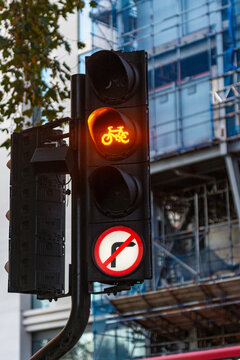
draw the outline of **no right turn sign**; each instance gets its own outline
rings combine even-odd
[[[140,237],[135,231],[130,228],[123,226],[115,226],[117,227],[112,227],[103,232],[96,241],[94,249],[94,259],[97,265],[103,272],[116,277],[127,275],[134,271],[137,268],[141,261],[143,256],[143,245],[142,241]]]

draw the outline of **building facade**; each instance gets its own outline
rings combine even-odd
[[[99,7],[90,13],[92,31],[87,43],[92,45],[79,55],[80,69],[84,69],[84,56],[101,49],[109,49],[129,51],[144,50],[148,52],[148,67],[150,127],[153,239],[153,279],[127,294],[114,298],[101,297],[93,301],[94,359],[132,359],[218,347],[239,343],[239,297],[238,293],[240,264],[239,257],[240,236],[239,231],[240,210],[239,183],[239,122],[240,10],[240,2],[232,0],[200,0],[196,1],[180,0],[159,1],[155,0],[126,0],[110,1],[99,1]]]

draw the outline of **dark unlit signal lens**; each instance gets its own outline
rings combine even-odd
[[[110,104],[114,104],[120,103],[124,101],[131,96],[131,92],[136,84],[136,77],[135,72],[132,66],[128,63],[120,56],[114,52],[108,51],[103,50],[95,53],[89,58],[87,62],[88,68],[88,74],[91,80],[92,85],[97,95],[102,101],[106,101]]]
[[[140,187],[136,179],[131,175],[123,171],[116,167],[110,166],[103,166],[103,167],[96,169],[91,175],[89,180],[95,201],[100,211],[109,216],[116,217],[121,216],[125,216],[132,212],[140,195]]]

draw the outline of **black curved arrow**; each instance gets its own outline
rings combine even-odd
[[[117,249],[118,248],[125,242],[117,242],[113,244],[111,248],[111,256]],[[111,268],[116,267],[116,259],[115,257],[111,263]],[[132,242],[128,244],[127,247],[132,247],[136,245],[134,242]]]

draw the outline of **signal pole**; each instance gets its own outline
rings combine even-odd
[[[90,311],[90,295],[88,291],[87,264],[87,237],[85,224],[87,216],[85,203],[86,189],[86,157],[84,144],[85,142],[85,98],[85,75],[80,74],[72,75],[72,82],[71,95],[72,93],[71,106],[70,141],[70,146],[74,153],[74,168],[71,175],[72,179],[72,237],[71,252],[72,258],[70,291],[71,293],[72,304],[70,316],[66,325],[62,331],[44,347],[32,356],[30,360],[55,360],[59,359],[71,349],[77,342],[83,333],[87,325]],[[84,148],[84,152],[79,150]]]

